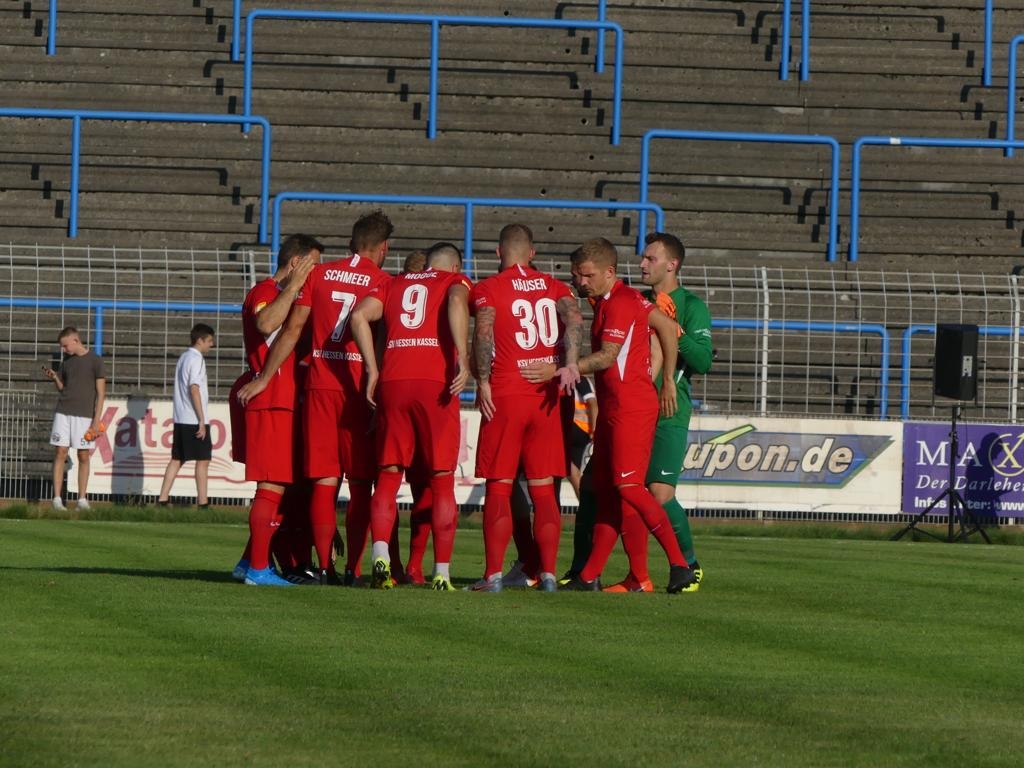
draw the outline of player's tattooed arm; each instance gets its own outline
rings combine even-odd
[[[588,374],[607,369],[613,365],[622,347],[622,344],[603,340],[601,349],[586,356],[580,359],[578,363],[578,369],[581,374]]]
[[[565,365],[572,365],[578,362],[583,339],[583,318],[577,300],[573,297],[562,297],[556,304],[557,311],[565,327],[563,338],[565,350]]]
[[[473,338],[473,356],[475,368],[475,376],[480,381],[486,381],[490,379],[494,357],[494,327],[496,311],[493,307],[485,307],[477,309]]]
[[[564,327],[563,338],[563,344],[565,351],[565,365],[556,371],[559,378],[559,386],[561,391],[568,394],[573,391],[581,376],[578,364],[583,335],[583,319],[577,301],[571,297],[563,297],[557,302],[556,307]]]
[[[476,377],[478,381],[477,394],[477,405],[484,418],[489,419],[493,417],[495,409],[491,395],[490,378],[493,366],[494,352],[494,326],[496,311],[493,307],[477,308],[473,339],[473,359]]]

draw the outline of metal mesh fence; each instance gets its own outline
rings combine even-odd
[[[723,413],[836,416],[870,418],[942,418],[946,407],[932,396],[933,333],[936,323],[967,323],[981,325],[978,402],[966,408],[965,419],[1018,421],[1020,298],[1017,276],[937,272],[873,271],[842,265],[832,268],[683,266],[683,282],[708,303],[714,322],[715,362],[711,373],[694,381],[694,393],[703,409]],[[4,328],[2,340],[8,350],[0,371],[8,389],[30,390],[40,386],[39,363],[51,363],[58,353],[56,335],[64,325],[77,325],[87,343],[104,355],[111,395],[170,396],[175,360],[188,343],[188,330],[195,321],[208,322],[218,333],[218,345],[208,359],[212,396],[223,398],[244,366],[238,311],[248,287],[270,270],[269,252],[0,246],[0,311]],[[564,259],[539,258],[537,266],[569,280]],[[623,259],[620,269],[626,281],[641,288],[636,259]],[[392,253],[384,267],[398,270],[401,256]]]

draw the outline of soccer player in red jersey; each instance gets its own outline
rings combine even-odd
[[[372,415],[361,388],[364,362],[348,328],[352,310],[369,292],[393,279],[379,268],[387,253],[393,224],[381,210],[361,216],[353,226],[349,257],[319,265],[311,272],[282,329],[272,345],[265,366],[272,370],[291,354],[308,320],[311,330],[312,355],[306,381],[306,397],[302,414],[305,476],[315,479],[309,513],[322,584],[341,584],[331,562],[332,543],[337,529],[336,500],[340,478],[348,476],[351,495],[346,521],[348,556],[346,579],[355,579],[365,543],[375,465],[372,451],[368,449]],[[268,386],[262,376],[240,390],[239,398],[245,403]]]
[[[409,555],[405,567],[405,582],[414,585],[425,585],[422,563],[430,537],[432,510],[432,496],[430,490],[430,471],[426,468],[414,456],[414,465],[406,469],[406,479],[410,486],[413,499],[409,517],[410,537]],[[423,250],[414,250],[407,255],[404,261],[402,271],[406,273],[421,273],[426,267],[427,252]]]
[[[298,400],[295,354],[290,354],[278,369],[271,371],[264,367],[270,345],[284,322],[308,275],[319,260],[323,247],[317,240],[307,235],[294,235],[285,240],[278,254],[278,269],[273,276],[258,283],[248,292],[242,307],[243,339],[250,376],[267,377],[268,386],[258,395],[249,400],[244,411],[244,425],[246,479],[257,483],[257,490],[249,514],[250,539],[247,548],[248,567],[243,579],[249,585],[291,586],[292,582],[279,577],[270,566],[271,541],[281,522],[282,499],[288,487],[301,478],[301,466],[297,466],[301,455],[300,436],[296,415]]]
[[[475,285],[470,300],[475,315],[474,354],[478,383],[477,400],[482,416],[477,448],[476,475],[485,479],[484,534],[486,561],[484,577],[470,589],[485,592],[501,592],[503,559],[513,532],[511,501],[514,480],[522,467],[534,509],[533,535],[540,560],[539,589],[550,592],[557,590],[555,572],[561,527],[560,511],[552,478],[564,476],[566,470],[558,382],[551,380],[533,384],[521,375],[525,367],[544,363],[556,370],[559,344],[564,345],[566,365],[575,367],[582,340],[582,315],[569,287],[530,266],[535,254],[531,229],[516,222],[500,230],[498,250],[501,271]]]
[[[449,569],[457,520],[454,480],[461,432],[459,396],[469,377],[468,338],[470,281],[461,272],[461,251],[450,243],[438,243],[430,249],[426,269],[419,273],[406,273],[374,291],[356,307],[351,320],[352,333],[366,362],[366,399],[377,408],[377,457],[379,469],[372,502],[373,586],[383,589],[393,586],[390,568],[389,541],[397,516],[396,500],[404,469],[410,467],[418,450],[429,471],[433,503],[432,526],[435,562],[432,589],[442,591],[452,590]],[[374,341],[370,323],[382,319],[383,353],[380,369],[374,357]]]
[[[593,539],[593,549],[582,571],[564,586],[570,589],[592,591],[600,590],[599,577],[621,532],[632,572],[639,581],[649,580],[646,552],[647,530],[652,533],[666,553],[670,566],[667,592],[676,594],[694,581],[694,575],[688,567],[666,513],[644,484],[659,414],[671,416],[677,407],[674,377],[665,377],[660,393],[655,388],[652,377],[649,328],[654,330],[662,347],[664,370],[675,370],[677,351],[677,324],[617,277],[617,251],[612,243],[602,237],[588,241],[572,255],[573,276],[581,293],[596,299],[591,331],[591,353],[580,359],[572,374],[595,373],[599,409],[592,459],[599,504]],[[647,529],[631,525],[628,518],[639,514]]]

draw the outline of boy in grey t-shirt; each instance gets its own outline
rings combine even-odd
[[[78,508],[88,510],[87,490],[90,471],[90,455],[100,430],[106,385],[102,359],[83,344],[76,328],[68,326],[59,333],[58,342],[65,357],[57,370],[43,366],[44,375],[54,383],[59,393],[51,433],[50,445],[56,446],[52,474],[54,491],[53,506],[59,510],[65,509],[62,497],[65,464],[72,444],[76,449],[78,472]]]

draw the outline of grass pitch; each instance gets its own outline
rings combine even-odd
[[[697,595],[544,594],[512,590],[496,595],[400,588],[387,593],[339,588],[258,589],[240,586],[228,577],[246,535],[238,525],[0,520],[0,693],[0,765],[7,766],[646,766],[1018,766],[1023,752],[1024,680],[1020,662],[1024,646],[1022,547],[847,540],[723,536],[697,522],[698,553],[708,576]],[[479,530],[461,530],[452,574],[464,585],[480,576],[483,554]],[[666,571],[652,544],[655,583],[663,586]],[[618,554],[606,572],[615,581],[626,569]]]

